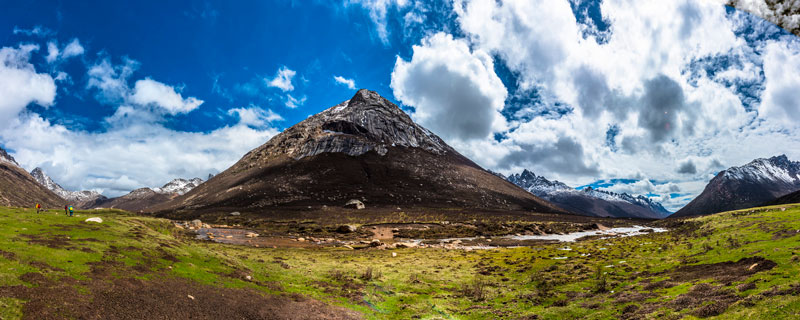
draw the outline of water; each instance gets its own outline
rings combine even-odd
[[[631,227],[625,227],[611,228],[607,230],[595,230],[575,232],[562,235],[555,234],[537,235],[529,235],[509,236],[508,239],[519,240],[554,240],[564,242],[575,242],[577,239],[588,236],[623,237],[641,235],[647,234],[647,232],[642,232],[642,230],[651,229],[655,232],[665,232],[669,230],[662,228],[654,228],[642,226],[633,226]]]

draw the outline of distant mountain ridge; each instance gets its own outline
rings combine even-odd
[[[654,219],[663,218],[672,214],[659,203],[641,195],[635,196],[625,193],[621,194],[603,190],[599,190],[588,187],[582,190],[578,190],[558,181],[551,181],[542,176],[538,176],[526,169],[522,173],[512,174],[506,179],[526,190],[563,208],[587,216]]]
[[[785,154],[768,158],[758,158],[742,166],[730,168],[720,172],[707,184],[702,193],[671,217],[682,217],[708,214],[757,206],[772,201],[796,191],[800,190],[800,162],[789,160]]]
[[[126,210],[134,212],[141,212],[151,207],[159,205],[171,200],[176,197],[185,194],[205,182],[199,178],[188,179],[176,178],[161,187],[153,188],[147,187],[136,189],[125,195],[118,197],[94,202],[87,205],[93,208],[101,207],[104,208],[113,208]]]
[[[60,186],[59,184],[52,180],[52,178],[45,174],[41,168],[38,167],[30,172],[31,176],[39,183],[63,198],[80,207],[80,203],[92,202],[108,198],[95,191],[69,191]]]

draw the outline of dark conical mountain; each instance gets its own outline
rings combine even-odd
[[[257,212],[265,208],[273,208],[305,210],[310,206],[325,206],[340,207],[350,199],[360,199],[370,208],[391,207],[491,209],[548,212],[564,212],[558,208],[485,170],[457,152],[436,135],[413,122],[410,117],[394,104],[374,92],[361,89],[349,100],[325,110],[287,129],[259,147],[247,153],[239,162],[186,194],[152,210],[168,215],[179,215],[183,212],[224,212],[228,210]]]
[[[0,148],[0,206],[34,207],[37,202],[46,208],[61,208],[65,205],[66,200],[57,195],[36,181],[30,174],[20,167],[13,157],[9,155],[6,151]]]
[[[600,217],[631,218],[658,219],[666,217],[670,214],[661,204],[643,196],[633,196],[626,193],[621,194],[602,190],[597,190],[589,187],[579,191],[559,181],[551,181],[542,176],[538,176],[526,169],[521,173],[511,175],[506,179],[539,197],[546,200],[566,210],[582,215]]]
[[[702,215],[757,206],[771,201],[800,189],[800,162],[791,161],[784,155],[767,158],[760,158],[740,167],[732,167],[717,174],[708,184],[700,195],[670,217],[680,217]]]

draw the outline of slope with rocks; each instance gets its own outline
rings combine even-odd
[[[562,208],[582,215],[602,217],[658,219],[666,217],[670,214],[661,204],[643,196],[634,196],[624,193],[620,194],[602,190],[597,190],[590,187],[581,190],[577,190],[558,181],[551,181],[542,176],[537,176],[532,172],[526,169],[521,173],[511,175],[506,179],[537,196],[547,200]]]
[[[238,211],[261,212],[266,208],[285,210],[306,210],[310,207],[342,207],[349,199],[360,199],[369,208],[457,208],[471,210],[511,210],[549,212],[563,212],[556,207],[483,169],[457,152],[436,135],[415,123],[397,106],[374,92],[361,89],[350,99],[312,116],[277,135],[261,146],[249,152],[236,164],[190,192],[153,210],[165,215],[181,217],[199,212],[215,212]]]
[[[33,207],[37,202],[46,208],[61,208],[67,201],[37,182],[29,173],[19,166],[15,159],[0,147],[0,205],[5,206]]]
[[[95,191],[69,191],[60,186],[59,184],[52,180],[52,178],[45,174],[41,168],[38,167],[30,172],[31,176],[40,184],[66,200],[70,203],[79,208],[85,208],[85,204],[89,204],[101,201],[105,201],[107,198],[101,194]]]
[[[719,173],[710,181],[701,194],[670,217],[682,217],[708,214],[751,207],[771,201],[800,189],[800,162],[790,160],[784,155],[767,158],[760,158],[740,167],[732,167]]]

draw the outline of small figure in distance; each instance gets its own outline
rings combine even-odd
[[[36,212],[37,214],[40,213],[41,207],[41,206],[38,202],[35,207],[36,208]]]
[[[68,209],[70,218],[71,216],[72,218],[74,210],[72,206],[69,206]]]
[[[66,204],[64,208],[65,212],[65,215],[68,216],[69,214],[69,206],[67,205]]]

